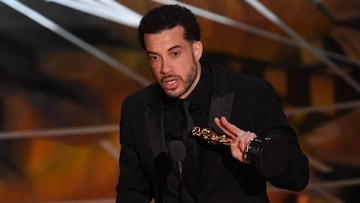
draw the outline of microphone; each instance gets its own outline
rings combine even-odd
[[[167,154],[170,159],[176,163],[178,171],[179,171],[179,202],[181,203],[182,195],[182,174],[183,168],[182,164],[186,156],[186,150],[185,146],[183,142],[178,140],[176,140],[171,142],[170,142],[167,148]]]
[[[183,142],[178,140],[177,140],[170,142],[167,148],[167,153],[171,160],[175,162],[177,165],[179,172],[181,178],[182,172],[182,163],[184,160],[186,156],[186,150],[185,146]]]

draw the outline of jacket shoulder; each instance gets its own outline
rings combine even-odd
[[[256,94],[256,92],[270,91],[274,91],[272,86],[269,82],[264,79],[257,76],[231,71],[216,67],[212,67],[212,71],[214,76],[215,76],[213,87],[220,86],[223,88],[237,92],[244,92],[252,94]]]
[[[152,100],[156,99],[161,98],[161,87],[156,83],[154,83],[147,86],[127,96],[123,101],[123,106],[127,106],[131,107],[140,105],[144,104],[147,100]]]

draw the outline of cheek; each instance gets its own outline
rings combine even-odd
[[[152,74],[155,79],[158,80],[160,77],[160,70],[157,68],[152,66],[151,69]]]

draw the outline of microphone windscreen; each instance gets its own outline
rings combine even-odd
[[[186,154],[186,150],[185,146],[183,142],[178,140],[177,140],[170,142],[167,148],[167,153],[171,160],[173,160],[175,162],[183,161],[185,158]]]

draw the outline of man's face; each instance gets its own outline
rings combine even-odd
[[[197,84],[200,78],[200,65],[199,61],[202,55],[202,43],[199,41],[190,42],[184,39],[184,30],[182,26],[176,26],[176,27],[154,34],[144,34],[144,41],[153,76],[161,86],[168,96],[173,97],[177,97],[181,99],[185,98],[190,94]]]

